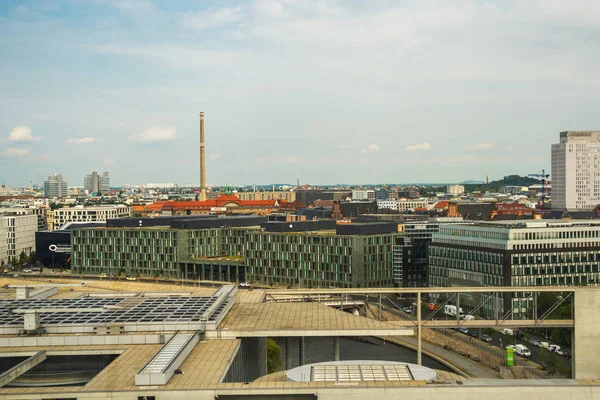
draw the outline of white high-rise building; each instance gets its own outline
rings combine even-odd
[[[560,133],[560,143],[552,145],[552,168],[551,172],[552,188],[552,210],[571,211],[593,210],[600,202],[600,131],[566,131]]]

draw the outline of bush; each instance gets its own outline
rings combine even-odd
[[[267,338],[267,373],[270,374],[279,371],[283,363],[281,356],[281,349],[273,339]]]

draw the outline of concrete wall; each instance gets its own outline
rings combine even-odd
[[[600,386],[590,386],[580,385],[572,381],[564,381],[560,386],[554,385],[527,386],[527,381],[511,381],[501,385],[493,386],[489,385],[455,386],[426,386],[375,388],[350,386],[334,388],[302,388],[206,390],[190,390],[174,391],[150,389],[142,389],[137,391],[119,392],[111,392],[107,397],[107,392],[94,392],[88,393],[80,391],[71,393],[61,392],[61,398],[76,398],[80,400],[96,400],[109,398],[113,400],[136,400],[141,396],[156,396],[156,399],[183,400],[212,400],[216,398],[228,399],[293,399],[295,394],[306,394],[317,395],[319,400],[341,400],[364,399],[390,400],[395,399],[428,400],[432,399],[441,400],[470,399],[500,400],[529,398],[533,399],[542,398],[546,400],[594,400],[600,398]],[[5,395],[0,394],[0,399],[43,399],[50,398],[48,394],[37,394],[29,392],[20,396],[13,392]]]
[[[222,382],[251,382],[267,374],[266,349],[266,338],[243,338],[231,365]]]
[[[576,379],[600,379],[600,297],[597,290],[581,289],[575,290],[574,307],[574,315],[575,325],[573,337],[572,351],[573,357],[573,377]]]

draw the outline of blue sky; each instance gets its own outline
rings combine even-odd
[[[562,130],[600,129],[597,95],[600,85],[600,8],[593,0],[496,1],[386,0],[357,1],[313,0],[191,1],[110,0],[0,1],[0,177],[13,187],[42,182],[52,172],[62,173],[72,185],[82,185],[85,173],[108,170],[113,184],[161,182],[198,182],[198,113],[206,112],[208,184],[256,184],[297,181],[307,184],[389,182],[448,182],[536,172],[550,166],[550,147]]]

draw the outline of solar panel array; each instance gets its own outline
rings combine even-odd
[[[108,309],[103,312],[76,312],[43,312],[39,314],[41,325],[66,324],[88,324],[152,322],[156,323],[197,322],[210,306],[215,303],[217,297],[186,297],[179,296],[163,298],[149,298],[130,308],[122,309]],[[128,298],[104,298],[86,297],[73,299],[54,299],[0,300],[0,326],[13,325],[22,325],[24,320],[22,314],[13,313],[12,309],[46,309],[51,308],[84,309],[108,307],[117,307]],[[207,321],[216,321],[225,308],[229,300],[229,298],[220,305],[215,313]]]

